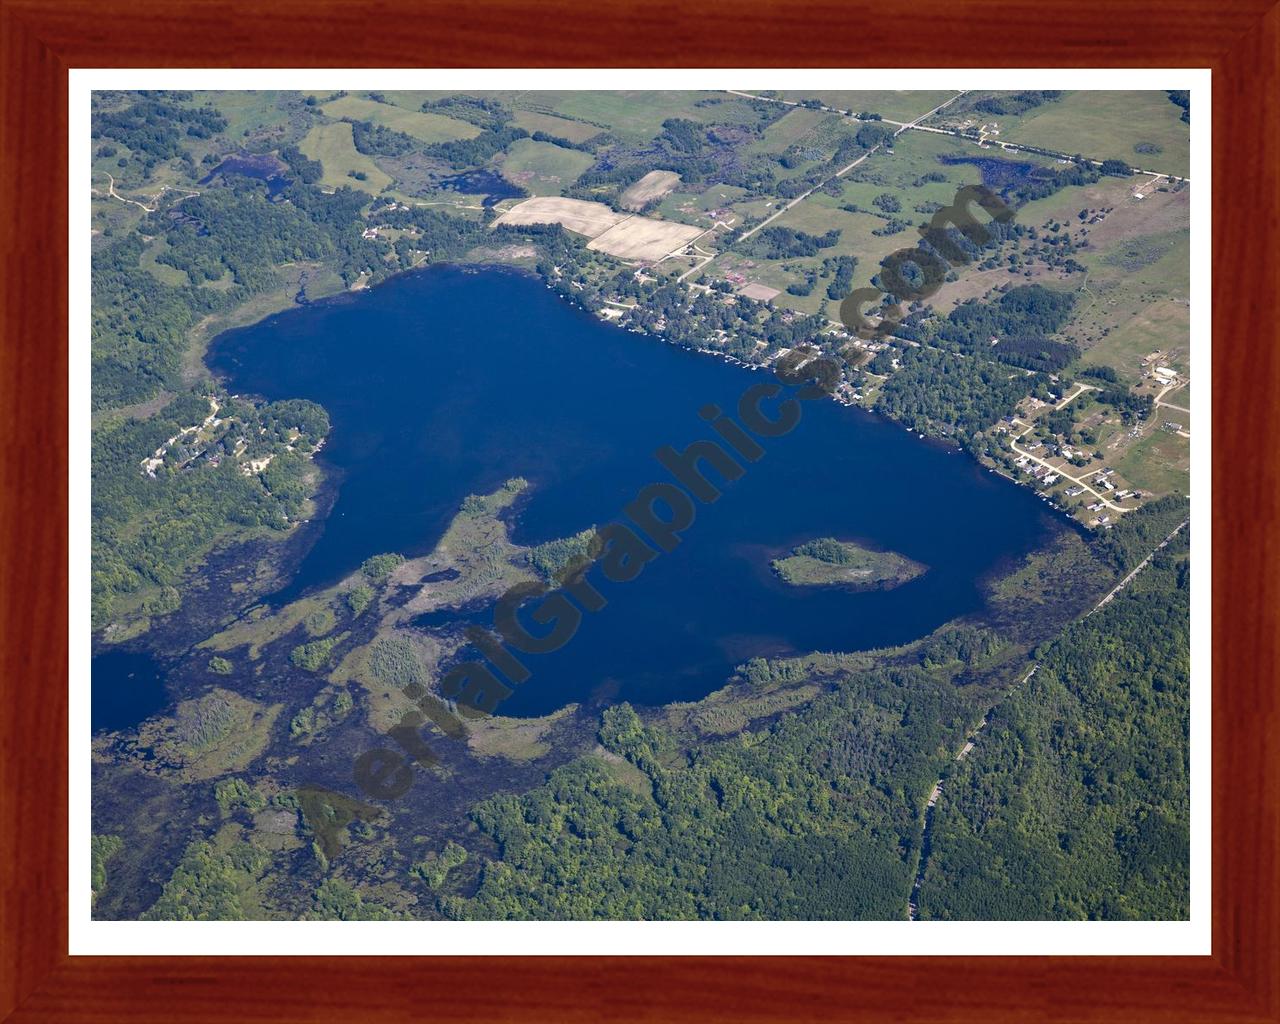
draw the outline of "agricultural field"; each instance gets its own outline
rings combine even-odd
[[[1018,116],[988,118],[999,123],[1001,141],[1026,144],[1059,151],[1079,152],[1093,159],[1120,159],[1133,166],[1179,176],[1187,176],[1190,171],[1189,125],[1180,120],[1182,109],[1171,102],[1163,91],[1078,91],[1066,93],[1060,100],[1045,103]],[[1154,147],[1159,152],[1142,152],[1137,146]]]
[[[627,215],[618,213],[603,204],[583,200],[547,197],[537,197],[520,203],[503,213],[494,224],[522,225],[556,223],[562,224],[566,229],[593,239],[610,228],[627,219]]]
[[[594,160],[590,154],[544,142],[535,141],[526,138],[514,141],[501,158],[500,170],[503,177],[534,195],[559,195],[580,176]]]
[[[903,122],[908,122],[926,113],[956,94],[950,90],[914,90],[892,91],[788,91],[772,93],[758,93],[796,102],[813,98],[834,109],[854,113],[867,112],[880,114],[883,118]]]
[[[654,261],[681,247],[702,233],[702,228],[646,217],[621,214],[600,203],[566,198],[540,197],[520,203],[499,217],[494,224],[513,224],[560,223],[567,229],[592,239],[587,248],[625,259]]]
[[[375,123],[407,134],[427,144],[473,138],[480,133],[479,128],[468,123],[435,113],[426,113],[394,104],[348,95],[323,105],[320,109],[328,116],[335,119],[348,118]]]
[[[634,216],[606,230],[589,243],[588,249],[604,252],[622,259],[655,261],[684,246],[702,233],[702,229],[669,221],[663,221],[641,216]]]
[[[620,204],[624,209],[639,210],[649,203],[670,193],[680,183],[680,175],[674,171],[654,170],[649,172],[623,192],[619,200]]]
[[[323,167],[321,182],[324,186],[336,189],[346,185],[376,194],[392,183],[392,179],[369,158],[355,149],[351,124],[344,122],[316,125],[303,140],[299,148],[304,155],[321,163]]]

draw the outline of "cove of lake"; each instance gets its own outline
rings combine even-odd
[[[515,542],[533,544],[614,520],[643,485],[670,477],[652,455],[661,444],[683,447],[712,433],[696,413],[710,402],[732,412],[743,390],[772,377],[609,326],[561,300],[530,274],[443,266],[397,276],[376,288],[287,311],[217,338],[207,361],[234,392],[317,401],[328,410],[333,428],[321,458],[339,486],[337,501],[287,587],[270,599],[278,605],[345,576],[370,555],[390,550],[413,556],[431,551],[467,494],[493,491],[513,475],[533,484],[514,521]],[[983,470],[964,454],[933,445],[874,415],[823,400],[805,403],[802,422],[786,437],[761,441],[767,453],[713,505],[702,505],[676,551],[661,556],[630,584],[601,584],[609,607],[585,618],[574,640],[555,654],[526,656],[533,675],[499,710],[504,715],[537,716],[576,701],[625,700],[648,705],[699,698],[723,685],[735,666],[753,656],[880,647],[910,641],[956,617],[982,608],[981,578],[1047,541],[1060,526],[1034,494]],[[930,567],[924,575],[890,592],[790,587],[772,576],[768,558],[802,540],[831,535],[899,552]],[[433,614],[420,624],[492,620],[487,608]]]

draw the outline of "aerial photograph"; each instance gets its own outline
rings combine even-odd
[[[1186,921],[1191,909],[1191,93],[1177,90],[783,90],[736,89],[623,91],[94,91],[91,104],[89,190],[91,359],[91,566],[79,565],[91,613],[91,736],[91,822],[94,921]]]

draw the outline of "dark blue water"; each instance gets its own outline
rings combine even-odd
[[[504,199],[525,196],[526,192],[503,177],[490,171],[474,170],[437,179],[435,185],[442,189],[470,195],[484,195],[482,206],[489,207]]]
[[[290,180],[284,174],[289,169],[272,154],[235,154],[224,159],[204,178],[198,184],[209,185],[218,175],[236,174],[261,180],[266,184],[269,197],[274,197],[288,185]]]
[[[995,190],[1003,191],[1026,180],[1051,180],[1054,176],[1054,170],[1031,162],[1014,160],[996,157],[963,156],[944,154],[937,158],[946,165],[963,164],[970,164],[978,167],[982,176],[982,184]]]
[[[333,429],[322,459],[340,475],[340,494],[320,537],[277,602],[339,579],[377,551],[430,552],[467,493],[490,492],[511,476],[525,476],[534,486],[516,521],[515,540],[536,543],[614,520],[642,486],[668,477],[653,450],[714,436],[696,413],[709,402],[732,411],[745,388],[773,378],[614,328],[568,305],[529,275],[441,267],[396,277],[371,291],[326,300],[220,336],[209,360],[235,391],[312,399],[327,407]],[[698,698],[722,685],[734,665],[754,655],[817,650],[851,650],[906,642],[982,605],[978,581],[983,574],[1043,542],[1056,527],[1034,495],[877,417],[824,400],[806,403],[802,422],[787,437],[762,441],[767,453],[714,504],[702,506],[675,553],[663,555],[630,584],[601,584],[610,606],[585,620],[571,644],[553,655],[527,656],[534,675],[501,707],[504,714],[533,715],[600,694],[647,704]],[[774,579],[768,558],[799,541],[828,535],[869,541],[929,565],[927,574],[893,591],[860,593],[832,588],[792,588]]]
[[[148,653],[110,650],[93,658],[91,672],[91,724],[93,733],[131,728],[162,709],[168,702],[163,673],[158,664]]]

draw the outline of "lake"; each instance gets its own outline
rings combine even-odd
[[[328,409],[333,429],[321,457],[340,490],[319,538],[273,603],[282,603],[349,574],[369,555],[390,550],[413,556],[431,551],[468,493],[491,492],[513,475],[533,484],[515,519],[514,540],[533,544],[614,520],[642,486],[671,478],[652,455],[657,448],[714,436],[697,412],[710,402],[733,411],[744,389],[773,377],[612,327],[561,300],[530,274],[442,266],[397,276],[376,288],[297,308],[217,338],[208,361],[235,392],[312,399]],[[786,437],[762,441],[767,453],[714,504],[702,506],[678,549],[653,561],[633,583],[602,585],[609,607],[586,618],[573,641],[556,654],[526,657],[534,676],[500,707],[503,715],[538,716],[574,701],[626,699],[643,705],[697,699],[723,685],[734,666],[755,655],[880,647],[909,641],[983,605],[980,578],[1046,541],[1060,526],[1036,495],[978,467],[967,455],[929,443],[872,414],[824,400],[805,403],[802,422]],[[892,591],[789,587],[773,577],[768,560],[800,541],[830,535],[896,551],[930,567],[924,575]],[[420,623],[438,626],[451,619],[489,621],[490,609],[469,609]]]
[[[168,701],[163,672],[156,660],[149,653],[137,651],[108,650],[92,658],[91,677],[91,728],[94,733],[131,728],[164,708]]]
[[[290,169],[273,154],[254,154],[240,153],[227,156],[197,184],[208,185],[218,176],[240,175],[261,180],[266,184],[268,197],[275,197],[291,182],[285,173]]]

